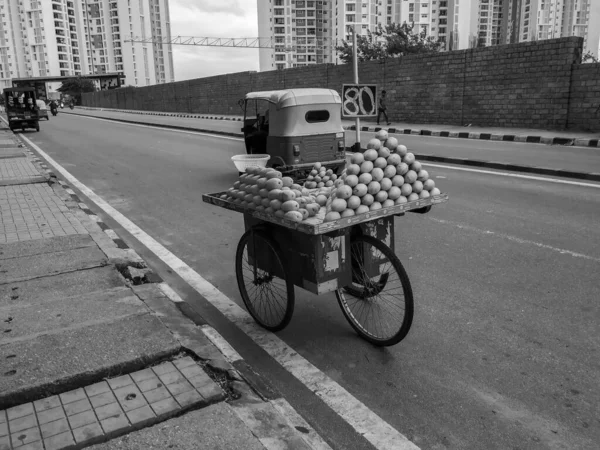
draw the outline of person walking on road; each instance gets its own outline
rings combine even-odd
[[[382,90],[381,95],[378,101],[378,106],[377,125],[381,124],[380,123],[380,117],[382,113],[388,125],[392,124],[391,123],[388,118],[387,111],[386,90]]]

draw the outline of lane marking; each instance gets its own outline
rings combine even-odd
[[[77,188],[108,215],[173,270],[185,281],[258,344],[274,359],[321,399],[335,412],[354,428],[357,433],[363,436],[378,450],[419,450],[419,448],[336,382],[327,376],[278,337],[258,326],[248,313],[180,259],[78,180],[38,146],[25,136],[20,136],[32,147],[67,180],[69,184]]]
[[[278,398],[280,399],[271,400],[270,402],[273,406],[285,419],[291,427],[297,430],[300,428],[304,428],[303,432],[299,433],[300,437],[308,444],[311,449],[316,450],[332,450],[331,448],[321,437],[295,410],[284,398]]]
[[[431,163],[424,161],[420,161],[422,165],[423,165],[461,171],[481,173],[507,177],[518,178],[555,183],[572,185],[586,187],[600,188],[600,184],[596,184],[581,182],[558,179],[558,178],[548,178],[539,176],[525,175],[509,172],[500,172],[482,169],[476,169],[459,167],[455,166]]]
[[[244,360],[241,356],[222,336],[218,331],[209,325],[202,325],[200,328],[205,335],[220,351],[224,356],[227,361],[232,364],[237,361]]]
[[[525,239],[519,238],[515,236],[482,229],[456,222],[436,218],[432,217],[428,217],[429,220],[442,224],[453,226],[457,228],[477,233],[481,235],[496,236],[519,244],[532,245],[544,249],[578,258],[600,263],[600,258],[568,250],[555,247],[545,244]]]
[[[145,125],[126,122],[122,122],[118,120],[113,120],[105,118],[89,116],[77,114],[71,114],[76,116],[94,120],[98,120],[110,122],[128,126],[133,126],[143,128],[149,128],[157,130],[167,131],[174,132],[211,137],[215,138],[232,140],[239,141],[243,141],[243,138],[239,138],[212,133],[207,133],[196,131],[181,130],[163,127],[152,125]]]

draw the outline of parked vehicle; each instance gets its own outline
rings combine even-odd
[[[341,98],[335,90],[311,88],[255,92],[248,93],[239,103],[244,112],[243,131],[247,154],[270,154],[268,165],[286,173],[310,171],[315,162],[320,162],[325,166],[341,170],[345,165],[345,143],[341,117]]]
[[[39,132],[39,108],[37,107],[35,89],[30,87],[21,88],[11,87],[3,90],[7,116],[9,123],[9,127],[12,131],[20,127],[23,131],[27,128],[34,128]]]
[[[36,104],[38,108],[38,111],[39,119],[44,118],[49,121],[48,109],[46,103],[42,100],[37,99],[39,100],[36,100]]]

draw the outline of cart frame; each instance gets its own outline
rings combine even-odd
[[[434,204],[445,202],[448,197],[444,194],[331,222],[321,223],[317,220],[298,223],[245,208],[224,198],[224,193],[202,195],[205,202],[243,213],[246,232],[240,239],[236,253],[236,276],[243,301],[254,320],[266,329],[278,331],[286,327],[291,319],[295,304],[295,286],[318,295],[334,292],[346,318],[359,335],[375,345],[385,346],[397,344],[408,334],[412,323],[414,306],[412,290],[408,276],[394,250],[394,216],[403,216],[406,211],[425,213]],[[373,330],[391,318],[392,313],[401,310],[400,317],[387,327],[389,331]],[[374,325],[364,323],[379,310],[381,314]],[[384,300],[380,299],[388,291],[396,292]],[[275,289],[269,290],[278,280],[283,280]],[[359,317],[369,307],[371,312]],[[391,310],[382,311],[387,304]],[[278,296],[281,301],[271,301]]]

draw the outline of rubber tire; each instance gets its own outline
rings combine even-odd
[[[341,292],[344,288],[336,290],[336,295],[339,304],[347,320],[360,337],[377,346],[390,346],[398,343],[405,338],[411,328],[414,312],[414,303],[412,289],[407,273],[395,253],[385,244],[379,240],[370,236],[360,235],[356,235],[351,243],[351,249],[353,244],[359,241],[369,244],[381,251],[390,262],[398,274],[401,282],[404,294],[405,312],[404,319],[397,332],[391,337],[387,339],[377,339],[364,332],[355,322],[353,318],[346,309]]]
[[[287,294],[287,301],[284,316],[278,324],[274,325],[269,325],[263,322],[256,312],[246,289],[244,282],[244,277],[242,269],[242,260],[245,246],[250,242],[251,230],[247,230],[242,236],[237,246],[235,264],[236,277],[240,294],[248,312],[259,325],[268,330],[274,332],[284,329],[289,323],[293,314],[295,303],[295,298],[294,285],[291,279],[290,269],[284,263],[283,256],[277,244],[264,232],[255,230],[253,233],[270,246],[278,260],[284,272]]]

